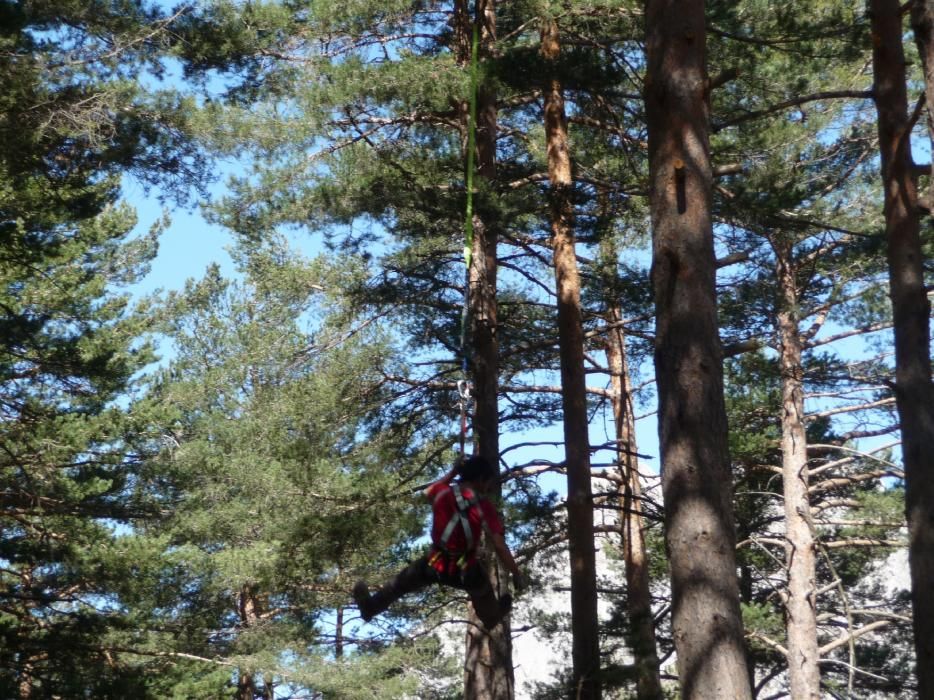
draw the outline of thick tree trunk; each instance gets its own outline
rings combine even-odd
[[[590,460],[580,285],[573,228],[572,179],[564,101],[560,80],[548,78],[543,90],[545,131],[550,185],[550,215],[556,287],[564,430],[568,492],[567,503],[569,548],[571,572],[572,696],[583,700],[601,698],[595,554]],[[541,33],[541,53],[547,62],[556,61],[560,51],[558,28],[554,20],[544,20]]]
[[[661,684],[651,597],[649,569],[643,531],[644,521],[641,512],[641,487],[638,470],[637,446],[624,332],[618,325],[622,318],[618,308],[611,308],[607,320],[611,328],[607,335],[605,350],[611,378],[613,408],[621,482],[619,488],[623,508],[620,518],[620,523],[627,590],[627,609],[631,630],[630,644],[637,669],[637,700],[661,700],[663,696]]]
[[[722,351],[718,334],[711,208],[712,177],[709,153],[704,0],[646,0],[647,61],[646,90],[651,214],[653,229],[653,282],[656,304],[655,362],[658,391],[660,444],[667,544],[671,571],[672,627],[683,699],[747,699],[751,694],[747,672],[737,578],[726,416],[723,392]]]
[[[499,461],[497,298],[497,228],[484,214],[483,203],[478,201],[473,219],[474,237],[469,281],[470,352],[475,408],[473,429],[476,451],[497,466]],[[494,630],[486,630],[472,609],[465,642],[464,697],[468,700],[512,700],[514,696],[514,671],[512,661],[511,627],[508,615]],[[455,28],[458,59],[465,67],[470,65],[473,20],[478,23],[482,58],[491,55],[496,42],[495,0],[477,0],[475,21],[471,18],[466,0],[455,2]],[[477,96],[476,152],[477,174],[489,182],[496,177],[497,97],[488,85],[480,84]],[[484,544],[480,554],[490,573],[494,588],[500,596],[507,592],[507,573],[502,571],[492,549]],[[490,494],[497,499],[501,492]]]
[[[820,700],[820,680],[816,606],[816,572],[815,549],[808,488],[809,481],[804,413],[802,351],[797,313],[798,299],[791,245],[785,242],[773,244],[776,254],[779,291],[779,306],[777,316],[777,328],[780,341],[780,361],[782,404],[782,464],[786,538],[786,564],[788,572],[788,589],[785,601],[790,691],[793,698],[804,700]]]
[[[893,315],[895,352],[895,395],[900,424],[904,467],[915,646],[920,698],[934,698],[934,386],[932,382],[929,334],[930,305],[924,284],[917,189],[911,153],[901,10],[898,0],[870,0],[874,77],[873,93],[877,109],[886,228],[890,292]]]

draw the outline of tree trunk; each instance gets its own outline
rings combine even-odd
[[[934,698],[934,596],[931,591],[934,578],[934,404],[929,339],[930,305],[924,284],[917,188],[911,153],[901,12],[898,0],[870,0],[874,80],[873,92],[877,110],[886,229],[890,292],[893,315],[895,354],[895,395],[901,430],[912,589],[913,623],[920,699]]]
[[[643,518],[641,514],[641,487],[638,470],[637,448],[630,382],[623,329],[617,325],[623,317],[617,307],[612,307],[607,318],[610,328],[606,341],[607,364],[610,370],[619,467],[622,481],[619,487],[623,509],[620,518],[620,523],[627,590],[627,608],[631,630],[630,644],[637,669],[637,700],[662,700],[663,696],[660,677],[651,596],[649,571],[643,531]]]
[[[646,0],[647,61],[646,90],[651,215],[653,230],[653,282],[656,305],[655,361],[658,392],[660,445],[667,545],[671,569],[672,625],[683,699],[747,699],[751,694],[747,672],[737,578],[726,416],[723,392],[722,351],[718,334],[711,208],[712,177],[709,152],[704,0]]]
[[[344,606],[337,606],[336,610],[335,631],[335,658],[339,659],[343,658],[344,638],[343,632],[344,616]]]
[[[572,181],[564,100],[560,81],[549,76],[543,90],[545,130],[550,186],[550,216],[556,285],[564,432],[568,489],[567,504],[571,575],[572,697],[585,700],[601,698],[595,554],[589,442],[580,287],[573,228]],[[560,51],[557,23],[552,20],[544,20],[541,33],[541,51],[546,62],[557,61]]]
[[[786,564],[788,572],[788,594],[785,601],[790,691],[792,698],[804,700],[820,700],[820,679],[816,608],[816,563],[809,494],[809,481],[804,413],[802,351],[797,312],[798,300],[791,244],[786,242],[772,243],[776,254],[779,291],[779,306],[777,314],[777,328],[780,341],[780,363],[782,406],[781,422],[782,432],[781,446],[786,536]]]
[[[247,629],[255,625],[259,615],[257,598],[250,585],[244,585],[237,597],[238,614],[241,626]],[[240,667],[238,675],[237,700],[254,700],[256,696],[256,684],[254,674]]]
[[[471,268],[469,272],[470,366],[475,406],[473,429],[476,452],[496,466],[499,461],[497,298],[497,229],[484,214],[482,203],[478,201],[473,219],[474,235]],[[494,630],[485,630],[472,608],[465,642],[464,697],[468,700],[512,700],[514,696],[514,671],[512,661],[511,627],[508,615]],[[496,176],[497,106],[495,93],[486,83],[478,86],[476,137],[477,175],[491,182]],[[472,22],[466,0],[455,2],[455,42],[460,64],[469,67],[471,56]],[[480,28],[480,58],[492,54],[496,39],[495,0],[477,0],[475,20]],[[492,550],[485,542],[479,555],[488,568],[497,595],[505,594],[508,585],[506,573],[502,571]],[[497,487],[494,498],[501,497],[501,488]]]

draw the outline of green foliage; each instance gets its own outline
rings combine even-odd
[[[125,289],[147,272],[162,222],[146,235],[130,238],[136,214],[118,199],[121,177],[128,174],[144,184],[159,184],[165,193],[183,197],[201,182],[202,158],[185,132],[191,104],[172,92],[147,91],[140,83],[159,77],[168,34],[159,12],[145,3],[116,0],[109,2],[0,2],[0,305],[3,309],[0,402],[3,406],[0,515],[2,521],[0,591],[2,650],[0,694],[6,697],[147,697],[147,670],[134,659],[120,657],[116,651],[133,633],[139,614],[133,603],[153,595],[136,587],[135,574],[148,572],[154,550],[128,535],[134,525],[157,514],[160,508],[142,462],[158,438],[150,430],[162,407],[144,402],[130,410],[139,390],[138,375],[155,357],[143,336],[150,320],[129,308]]]
[[[162,554],[164,576],[178,604],[149,607],[148,642],[229,666],[259,685],[291,684],[351,698],[396,697],[420,683],[412,668],[398,669],[399,654],[348,658],[348,664],[328,662],[350,629],[334,622],[356,577],[380,578],[399,561],[388,554],[394,544],[421,533],[422,524],[406,493],[406,483],[419,477],[421,450],[433,448],[433,427],[408,414],[397,422],[386,409],[394,398],[384,387],[383,370],[394,353],[385,333],[340,306],[339,296],[318,292],[347,270],[323,258],[307,262],[276,238],[235,251],[244,281],[223,280],[216,269],[155,305],[157,328],[173,343],[174,359],[156,376],[150,400],[172,408],[161,428],[172,440],[149,468],[171,481],[170,515],[146,531],[168,545]],[[194,692],[183,677],[172,693]],[[369,679],[353,692],[348,677]],[[230,674],[218,689],[234,682]],[[407,652],[417,658],[418,645]]]
[[[414,551],[425,513],[406,493],[446,461],[457,429],[461,314],[465,304],[464,239],[467,55],[450,3],[397,0],[214,0],[167,10],[165,4],[128,0],[0,2],[0,289],[3,380],[0,697],[15,696],[24,680],[41,696],[210,698],[288,689],[336,697],[458,697],[451,662],[429,635],[414,643],[394,634],[431,606],[438,621],[451,597],[433,591],[402,604],[365,645],[353,621],[336,622],[354,578],[379,579]],[[719,271],[721,313],[744,614],[758,679],[780,675],[786,662],[775,650],[783,635],[780,476],[780,391],[775,316],[793,310],[807,345],[801,370],[810,410],[887,397],[889,339],[877,334],[860,360],[822,344],[826,337],[884,324],[889,315],[883,265],[874,119],[863,97],[868,39],[861,7],[829,0],[708,2],[710,73],[737,73],[710,93],[713,161],[740,171],[717,179],[713,199],[718,255],[740,261]],[[643,249],[649,235],[646,181],[642,8],[637,3],[518,0],[497,5],[497,45],[480,50],[480,83],[497,102],[496,175],[476,178],[475,211],[498,239],[498,332],[502,431],[515,435],[560,419],[560,394],[529,390],[557,376],[546,154],[540,96],[547,79],[562,80],[576,177],[573,198],[590,358],[600,358],[605,327],[617,312],[625,318],[631,375],[639,378],[652,351],[651,287]],[[882,601],[896,615],[907,603],[872,583],[901,535],[903,489],[880,479],[898,474],[891,455],[854,456],[860,437],[895,429],[891,408],[822,415],[808,421],[816,528],[822,547],[818,572],[824,641],[849,622],[846,610]],[[123,175],[181,200],[207,179],[194,135],[217,154],[239,157],[244,167],[209,214],[237,234],[238,280],[223,279],[217,269],[133,313],[117,290],[144,275],[159,232],[127,241],[136,218],[118,199]],[[505,484],[512,532],[556,572],[559,499],[525,474]],[[907,667],[911,651],[867,635],[854,646],[860,666],[893,680]],[[286,226],[322,236],[328,255],[304,261],[278,237]],[[538,19],[555,18],[566,41],[558,62],[541,59]],[[172,352],[142,388],[136,380],[154,358],[144,332],[162,333]],[[780,256],[791,266],[796,297],[791,310],[779,305],[775,271]],[[668,575],[663,537],[653,528],[646,536],[654,580]],[[179,66],[200,99],[150,87]],[[619,614],[605,628],[607,654],[620,660],[625,622]],[[841,651],[823,673],[828,689],[845,686]],[[891,682],[859,676],[856,693],[892,692]],[[561,614],[541,615],[534,622],[557,636],[567,625]],[[631,684],[626,662],[609,664],[622,689]],[[560,674],[536,696],[566,693]]]

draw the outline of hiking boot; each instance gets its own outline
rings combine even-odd
[[[352,590],[352,596],[356,604],[364,622],[368,622],[374,617],[375,613],[372,609],[371,604],[371,598],[367,583],[363,581],[357,581]]]

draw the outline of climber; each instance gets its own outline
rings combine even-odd
[[[371,596],[365,581],[355,583],[352,594],[364,621],[369,621],[405,594],[416,591],[435,583],[465,590],[471,599],[476,614],[487,629],[495,627],[512,608],[512,598],[508,593],[497,599],[486,570],[475,556],[482,532],[486,531],[499,559],[512,575],[514,588],[517,593],[525,587],[525,581],[504,538],[504,527],[495,506],[479,494],[488,490],[499,476],[488,460],[480,456],[473,456],[456,463],[448,473],[427,487],[424,493],[432,503],[433,517],[431,533],[432,546],[425,555],[412,562]]]

